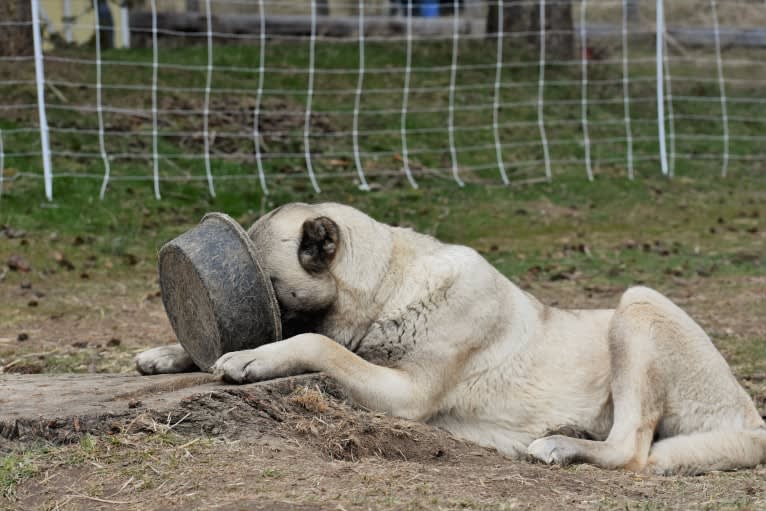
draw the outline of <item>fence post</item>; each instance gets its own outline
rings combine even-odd
[[[269,194],[264,172],[261,151],[260,137],[261,137],[259,125],[260,119],[260,109],[262,100],[264,84],[265,63],[266,25],[265,21],[266,17],[264,0],[258,0],[259,8],[259,63],[258,82],[256,94],[254,110],[253,133],[255,156],[259,179],[264,196]]]
[[[630,16],[629,7],[633,0],[628,0],[623,4],[622,23],[622,73],[623,95],[623,102],[624,120],[626,133],[627,165],[628,179],[634,179],[633,146],[633,142],[631,122],[630,105],[629,68],[628,43],[628,28]]]
[[[120,4],[120,20],[121,24],[122,46],[124,48],[130,48],[130,40],[129,9],[127,0],[123,0]]]
[[[665,131],[664,96],[664,33],[665,29],[664,24],[664,0],[657,0],[656,5],[656,71],[657,93],[657,116],[661,169],[664,176],[668,176],[668,164]]]
[[[49,131],[46,112],[44,88],[44,74],[42,44],[40,29],[40,21],[39,0],[30,0],[31,4],[35,65],[35,72],[37,91],[40,136],[43,162],[45,193],[47,199],[52,201],[52,172],[51,157],[49,139]]]
[[[4,151],[3,138],[2,129],[0,129],[0,200],[2,197],[3,188],[4,174]]]
[[[729,130],[728,113],[724,71],[721,52],[720,34],[716,0],[710,0],[714,27],[714,35],[717,70],[720,94],[720,101],[722,117],[723,139],[723,156],[721,176],[726,178],[729,164]]]
[[[317,0],[311,0],[311,30],[310,35],[309,58],[308,84],[307,88],[303,135],[304,145],[304,157],[309,178],[315,192],[320,193],[321,191],[315,176],[312,161],[310,145],[311,127],[312,105],[314,89],[315,63],[316,42],[317,34]]]
[[[65,39],[67,43],[72,43],[73,39],[73,25],[75,21],[72,14],[72,7],[71,0],[63,0],[63,23],[64,33]]]
[[[546,51],[546,0],[539,0],[539,66],[538,90],[537,105],[537,120],[544,157],[546,180],[550,181],[552,179],[551,160],[544,119],[544,97],[545,83]]]

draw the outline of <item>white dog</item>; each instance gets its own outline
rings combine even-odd
[[[629,288],[613,310],[562,310],[546,306],[510,282],[475,251],[466,247],[446,244],[411,230],[383,225],[350,206],[328,204],[291,204],[279,208],[258,220],[249,231],[274,286],[281,311],[287,340],[221,356],[212,370],[230,382],[249,382],[320,370],[335,378],[359,405],[401,417],[427,422],[516,458],[531,456],[546,463],[588,462],[605,468],[620,468],[657,473],[700,473],[754,466],[766,460],[766,424],[704,331],[683,311],[658,292],[642,287]],[[181,345],[147,350],[135,359],[142,374],[196,369]]]

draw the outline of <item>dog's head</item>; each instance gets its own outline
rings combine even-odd
[[[354,208],[332,203],[312,205],[296,203],[282,206],[263,216],[247,231],[254,243],[265,272],[271,279],[283,318],[285,336],[310,331],[331,334],[320,327],[328,313],[337,311],[339,301],[352,290],[356,300],[374,290],[380,277],[376,268],[380,266],[381,242],[379,231],[381,225]]]

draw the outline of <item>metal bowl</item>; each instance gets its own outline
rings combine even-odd
[[[164,245],[159,251],[159,278],[163,303],[176,337],[200,369],[208,371],[217,359],[226,352],[255,348],[263,344],[281,340],[281,319],[278,305],[270,280],[264,273],[259,263],[255,246],[240,225],[230,217],[222,213],[208,213],[199,225]]]

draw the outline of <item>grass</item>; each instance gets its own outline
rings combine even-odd
[[[584,277],[622,285],[639,282],[656,284],[670,277],[721,274],[763,274],[764,262],[758,247],[762,240],[762,220],[766,215],[762,193],[766,176],[755,175],[729,179],[708,178],[648,179],[631,182],[618,177],[601,176],[592,184],[579,177],[562,177],[551,183],[513,189],[473,185],[460,190],[451,184],[435,181],[415,191],[401,186],[363,194],[341,186],[327,189],[322,195],[277,190],[267,198],[245,192],[235,185],[221,186],[217,198],[201,197],[198,184],[170,184],[166,199],[159,202],[136,193],[133,188],[115,189],[108,201],[90,200],[98,184],[85,181],[62,192],[52,209],[30,201],[28,183],[22,183],[3,198],[0,223],[36,234],[36,243],[25,245],[15,239],[0,249],[5,260],[15,251],[24,255],[33,267],[72,281],[75,286],[84,287],[93,279],[154,272],[158,246],[193,225],[207,210],[225,211],[247,225],[261,213],[289,200],[336,200],[358,207],[383,222],[410,226],[449,242],[468,244],[478,249],[503,272],[510,276],[536,272],[549,276],[574,269]],[[67,271],[54,257],[62,253],[75,268]],[[56,232],[56,241],[50,242],[51,232]]]
[[[8,505],[14,503],[16,487],[25,481],[47,472],[71,470],[75,475],[81,467],[87,466],[96,471],[101,477],[97,488],[70,487],[67,501],[71,501],[74,497],[87,499],[88,495],[100,493],[105,488],[111,488],[114,480],[127,481],[121,489],[130,486],[130,490],[155,488],[162,483],[167,472],[193,460],[193,454],[210,448],[214,444],[213,440],[202,438],[190,438],[176,434],[167,425],[153,423],[155,430],[143,433],[121,433],[105,437],[83,436],[78,443],[65,446],[43,445],[33,445],[0,457],[0,495]],[[263,477],[280,477],[275,470]],[[0,499],[0,507],[4,504]]]
[[[40,466],[34,462],[37,454],[34,450],[28,450],[8,455],[0,458],[0,496],[9,499],[13,498],[16,485],[23,480],[33,477],[40,472]]]

